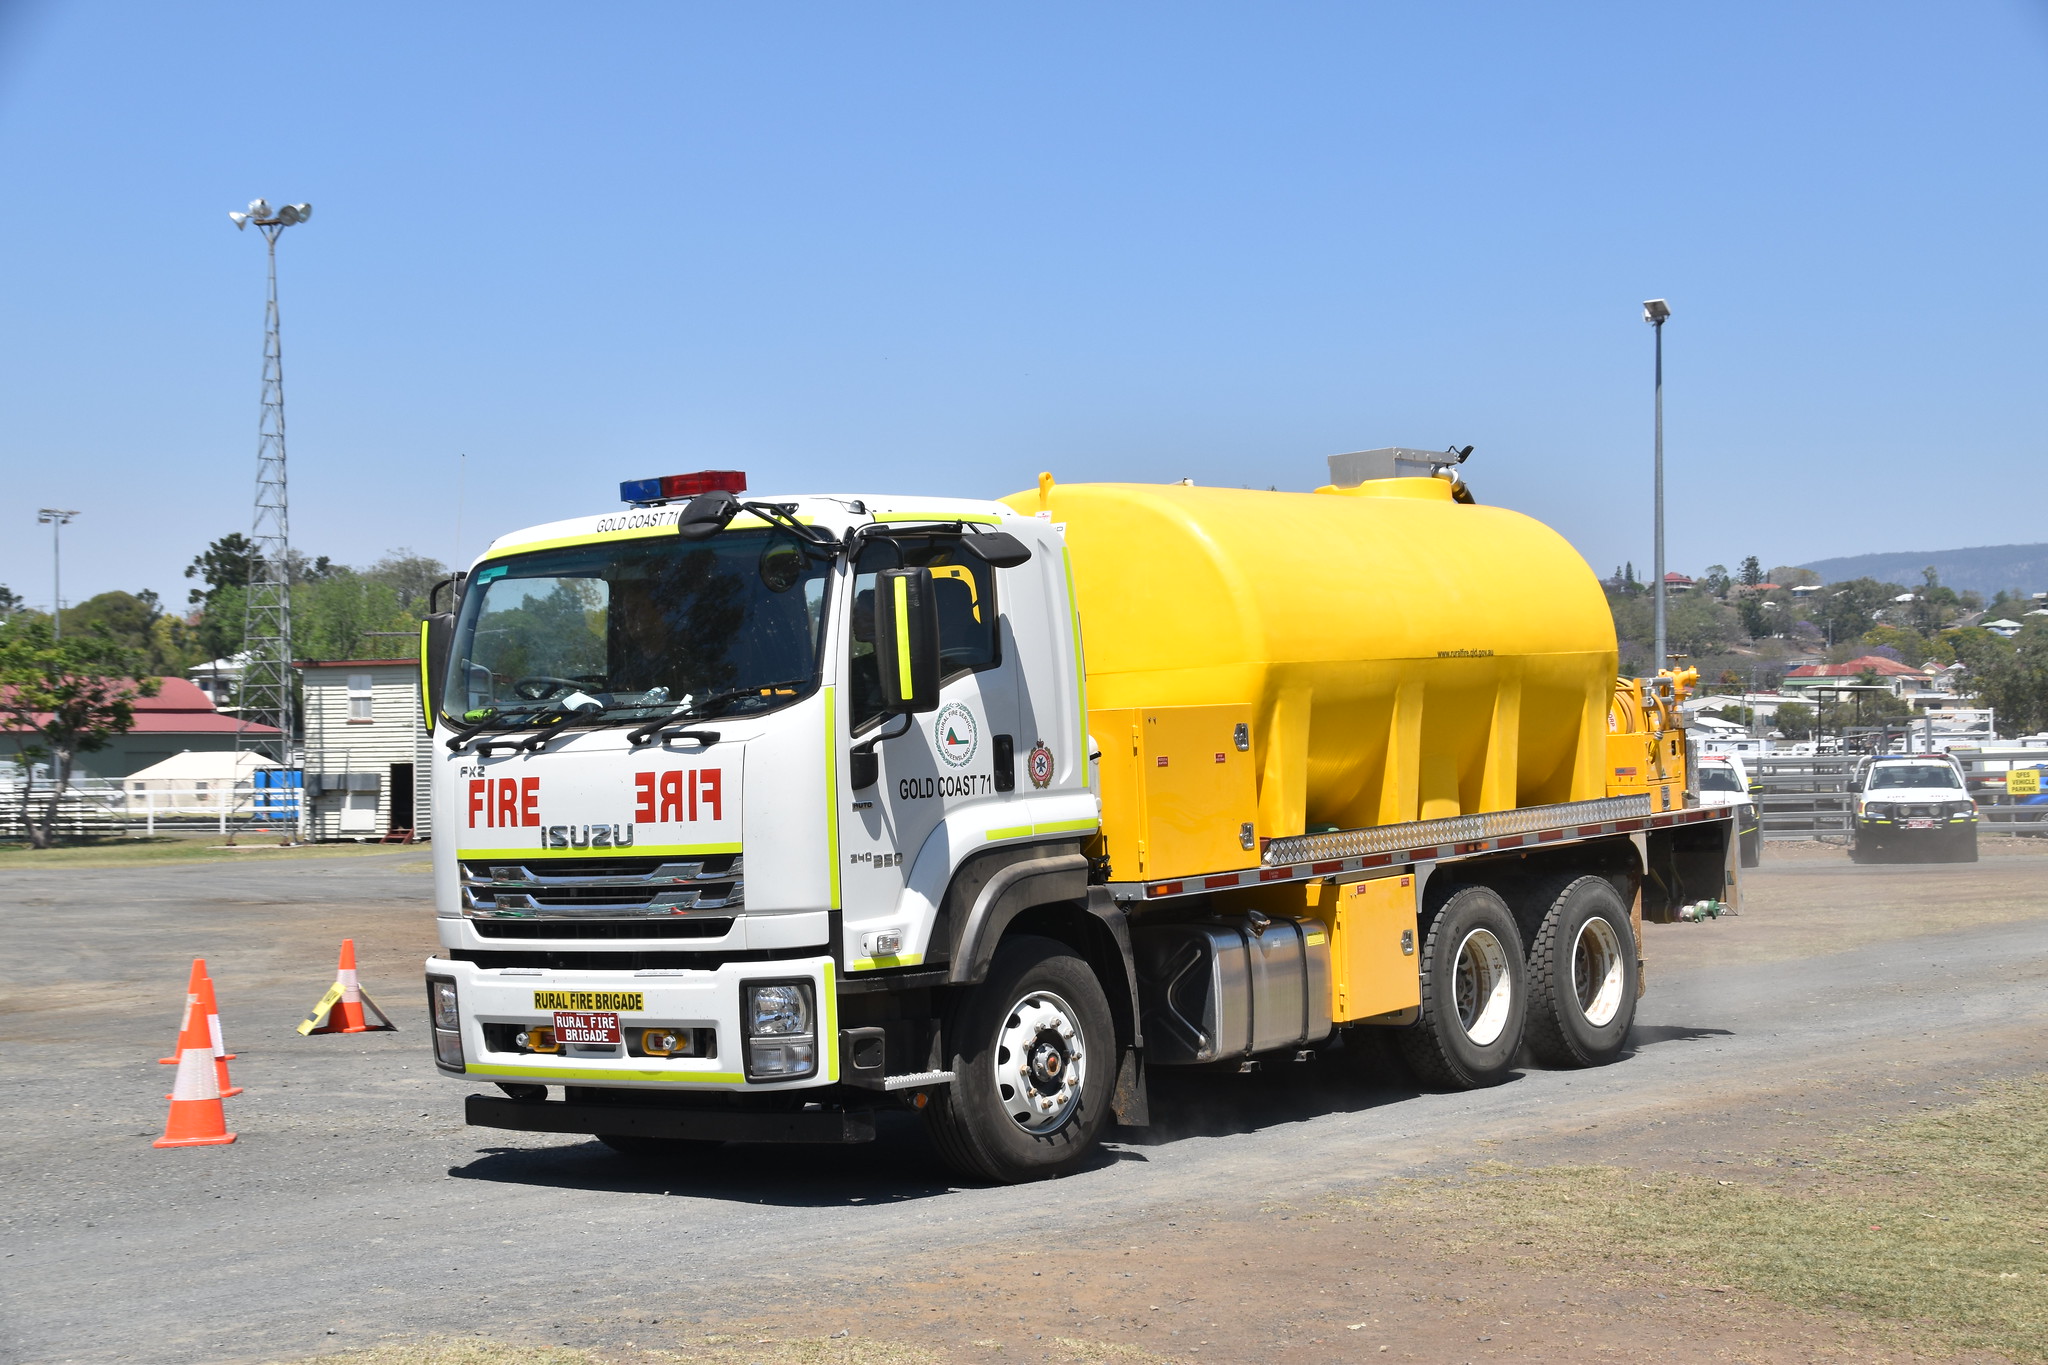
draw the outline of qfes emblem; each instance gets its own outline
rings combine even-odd
[[[1035,745],[1028,755],[1027,770],[1032,785],[1036,788],[1045,789],[1052,780],[1054,769],[1054,759],[1051,751],[1041,739]]]
[[[950,703],[938,710],[934,724],[935,744],[939,757],[949,768],[963,768],[972,761],[978,751],[978,725],[972,712],[962,703]]]

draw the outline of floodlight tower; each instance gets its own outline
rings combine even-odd
[[[53,638],[61,642],[61,553],[60,532],[63,525],[68,524],[80,513],[75,509],[58,509],[46,507],[38,510],[37,523],[51,525],[53,538],[53,581],[52,616]]]
[[[1643,302],[1644,320],[1652,326],[1655,335],[1654,504],[1654,639],[1655,661],[1652,666],[1654,671],[1661,671],[1672,664],[1668,654],[1665,565],[1663,420],[1662,326],[1672,313],[1666,300],[1654,299]]]
[[[276,242],[285,228],[310,219],[311,204],[288,204],[276,209],[260,198],[243,211],[228,214],[239,230],[254,224],[267,240],[268,284],[259,442],[251,537],[254,547],[246,590],[244,659],[239,690],[237,751],[269,752],[273,746],[250,731],[251,724],[274,725],[279,732],[273,757],[288,766],[292,715],[290,587],[286,444],[276,263]]]

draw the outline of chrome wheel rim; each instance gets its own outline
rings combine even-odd
[[[1484,1047],[1494,1043],[1505,1033],[1513,1003],[1513,991],[1506,950],[1493,932],[1480,927],[1469,932],[1461,942],[1457,952],[1454,983],[1456,1005],[1461,1026],[1474,1044]]]
[[[1076,1012],[1060,997],[1048,991],[1032,991],[1012,1006],[998,1032],[994,1054],[994,1077],[998,1102],[1021,1131],[1034,1136],[1049,1134],[1067,1122],[1078,1108],[1086,1076],[1087,1057],[1084,1034]]]
[[[1621,1009],[1625,978],[1624,964],[1619,939],[1613,927],[1604,917],[1592,917],[1583,924],[1575,937],[1572,954],[1572,980],[1576,999],[1587,1021],[1596,1027],[1604,1027],[1613,1021]]]

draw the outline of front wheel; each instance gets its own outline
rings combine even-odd
[[[1063,943],[1039,937],[1018,937],[999,946],[986,982],[960,997],[948,1017],[946,1034],[953,1078],[926,1111],[934,1142],[949,1165],[968,1177],[1015,1183],[1065,1174],[1087,1159],[1107,1119],[1117,1063],[1115,1027],[1103,990],[1089,966]]]
[[[1525,982],[1522,941],[1513,917],[1499,895],[1484,887],[1466,887],[1452,894],[1432,920],[1421,953],[1419,1018],[1399,1034],[1402,1051],[1419,1080],[1448,1089],[1470,1089],[1499,1083],[1509,1076],[1525,1030]]]
[[[1637,996],[1636,942],[1628,911],[1609,881],[1587,875],[1568,884],[1549,905],[1530,945],[1528,1039],[1533,1056],[1550,1066],[1583,1067],[1608,1064],[1620,1055],[1631,1027]]]

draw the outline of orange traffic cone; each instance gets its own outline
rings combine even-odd
[[[152,1146],[162,1148],[234,1143],[237,1135],[226,1131],[212,1036],[208,1028],[200,991],[188,991],[186,1009],[178,1040],[178,1062],[165,1132]]]
[[[396,1031],[396,1027],[361,987],[358,978],[353,939],[346,939],[341,947],[337,979],[299,1028],[299,1034],[359,1033],[371,1031]],[[365,1005],[379,1022],[371,1024],[365,1020]]]
[[[186,1010],[189,1014],[193,1001],[199,996],[200,984],[206,977],[206,965],[204,959],[195,958],[188,978]],[[156,1059],[160,1065],[177,1065],[180,1060],[174,1044],[173,1054]],[[181,1015],[180,1034],[181,1038],[184,1023]]]
[[[213,983],[210,976],[201,976],[200,1007],[204,1015],[216,1072],[217,1087],[222,1098],[231,1097],[242,1093],[242,1088],[231,1083],[227,1063],[229,1055],[225,1050]]]

